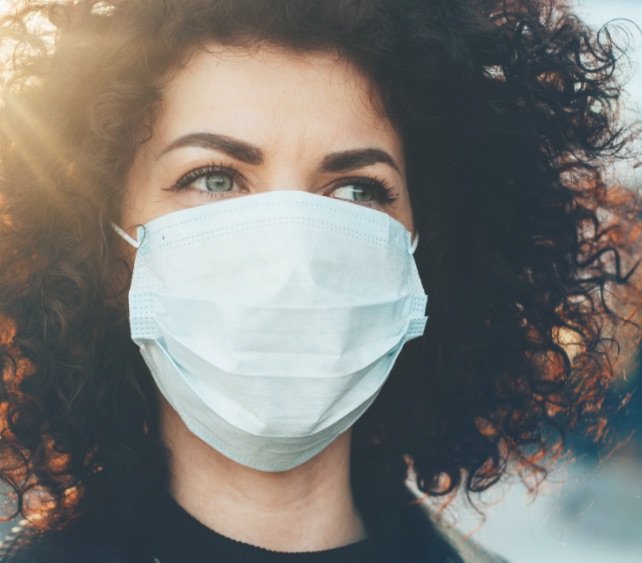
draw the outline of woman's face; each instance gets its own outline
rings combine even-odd
[[[133,235],[136,226],[173,211],[226,199],[275,190],[302,190],[381,210],[401,222],[410,232],[414,230],[405,173],[402,141],[389,120],[380,111],[371,83],[349,62],[330,52],[296,52],[269,45],[247,48],[210,45],[208,49],[197,51],[187,64],[171,76],[165,85],[160,113],[155,124],[152,138],[140,148],[128,173],[121,225]]]

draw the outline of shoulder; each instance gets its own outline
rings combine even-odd
[[[458,553],[464,563],[508,563],[506,559],[484,548],[478,543],[471,538],[461,533],[458,529],[451,525],[444,523],[442,519],[431,513],[430,517],[436,529],[454,548]]]
[[[440,540],[446,544],[461,563],[508,563],[505,559],[481,546],[478,542],[460,532],[453,526],[448,524],[437,514],[427,506],[416,499],[415,503],[409,507],[408,516],[411,522],[410,526],[415,530],[414,535],[419,537],[419,541],[424,538],[436,535]],[[454,563],[457,559],[451,559]],[[431,534],[427,533],[429,529]]]

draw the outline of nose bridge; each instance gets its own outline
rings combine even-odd
[[[305,170],[303,164],[295,157],[280,163],[274,163],[266,172],[261,188],[262,191],[293,191],[298,190],[307,191],[311,191],[313,188],[309,172]]]
[[[278,181],[267,185],[264,187],[264,191],[309,191],[312,189],[301,182],[297,183],[291,183],[293,182],[285,183],[286,182],[279,183]]]
[[[289,135],[284,131],[280,138],[274,141],[263,171],[262,191],[296,190],[309,191],[314,190],[314,173],[318,164],[313,156],[317,157],[318,151],[309,150],[307,140],[299,131],[297,135]]]

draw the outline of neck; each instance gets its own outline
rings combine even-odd
[[[179,505],[203,524],[223,535],[249,544],[276,551],[317,551],[344,546],[365,538],[365,528],[352,499],[349,474],[350,432],[344,433],[322,452],[301,466],[279,473],[261,472],[238,464],[214,450],[191,433],[170,406],[162,399],[161,404],[161,430],[164,442],[170,451],[170,492]]]

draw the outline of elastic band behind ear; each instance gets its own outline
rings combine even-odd
[[[418,232],[417,234],[416,232],[413,240],[411,244],[410,251],[411,254],[415,254],[414,253],[418,245],[419,236]]]
[[[112,222],[111,225],[115,232],[124,240],[132,246],[137,249],[140,247],[140,241],[138,241],[129,235],[126,231],[116,224]]]

